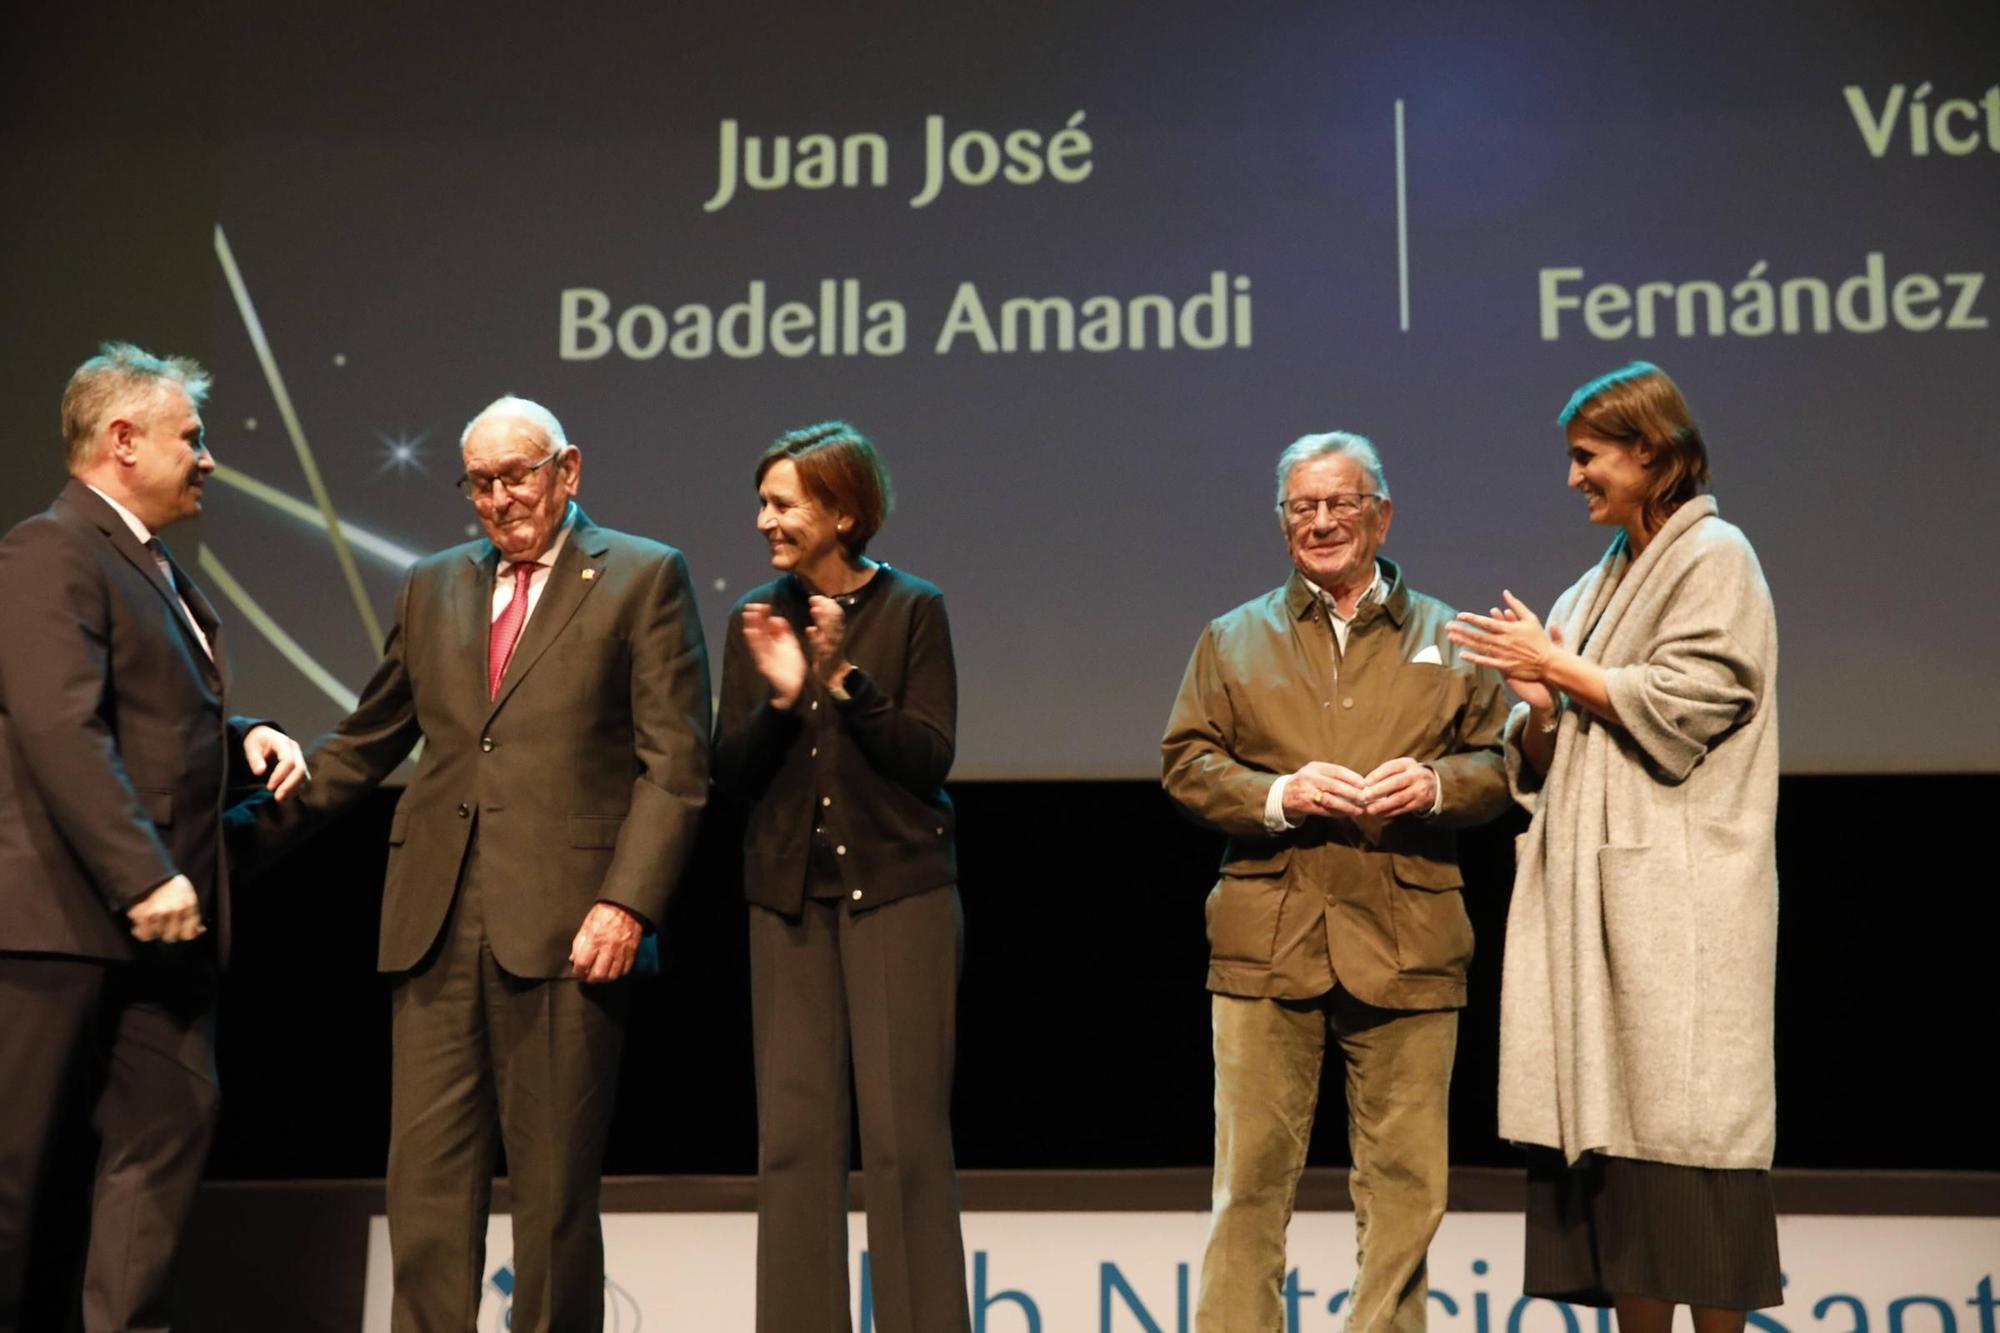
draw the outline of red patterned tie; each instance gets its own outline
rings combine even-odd
[[[515,580],[513,596],[491,627],[489,643],[489,699],[497,699],[498,691],[528,614],[530,580],[538,566],[536,562],[524,561],[511,564]]]

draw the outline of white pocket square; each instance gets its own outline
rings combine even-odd
[[[1422,664],[1443,665],[1439,649],[1436,645],[1432,644],[1425,647],[1415,654],[1411,660],[1411,664]]]

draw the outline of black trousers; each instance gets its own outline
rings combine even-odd
[[[32,1244],[38,1239],[43,1185],[53,1145],[86,1118],[99,1140],[82,1272],[82,1327],[89,1333],[168,1329],[171,1268],[210,1148],[220,1103],[213,1051],[217,971],[209,943],[150,948],[138,963],[118,963],[45,955],[0,954],[0,1333],[69,1322],[75,1255],[35,1249],[36,1305],[24,1309]],[[51,1297],[47,1285],[52,1273],[63,1278],[60,1293]],[[45,1307],[51,1299],[67,1307],[59,1313]]]
[[[970,1325],[949,1118],[963,926],[956,887],[945,887],[855,914],[843,900],[808,899],[799,918],[750,907],[750,951],[760,1147],[756,1325],[760,1333],[849,1333],[847,1243],[850,1059],[859,1119],[875,1327],[883,1333],[964,1333]]]

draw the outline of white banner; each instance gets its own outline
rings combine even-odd
[[[964,1220],[974,1333],[1193,1333],[1193,1309],[1207,1224],[1206,1213],[995,1213],[967,1213]],[[1780,1218],[1780,1246],[1786,1280],[1786,1304],[1752,1316],[1752,1329],[1770,1333],[1996,1333],[1995,1269],[2000,1266],[2000,1218],[1905,1218],[1790,1216]],[[730,1214],[606,1214],[607,1286],[606,1333],[730,1333],[753,1328],[755,1216]],[[1523,1221],[1519,1214],[1449,1214],[1431,1250],[1431,1328],[1439,1333],[1611,1333],[1610,1313],[1519,1296]],[[1286,1333],[1337,1333],[1353,1271],[1353,1215],[1315,1212],[1295,1216],[1290,1232]],[[508,1330],[513,1280],[510,1221],[496,1216],[490,1226],[480,1333]],[[386,1220],[371,1223],[363,1333],[388,1333],[390,1285]],[[866,1289],[865,1224],[859,1213],[850,1219],[850,1268],[856,1333],[873,1333],[872,1306]]]

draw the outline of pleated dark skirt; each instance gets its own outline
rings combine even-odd
[[[1726,1310],[1750,1310],[1782,1304],[1775,1207],[1767,1171],[1698,1168],[1590,1154],[1571,1169],[1555,1150],[1529,1150],[1524,1279],[1525,1293],[1590,1306],[1610,1306],[1613,1293]]]

